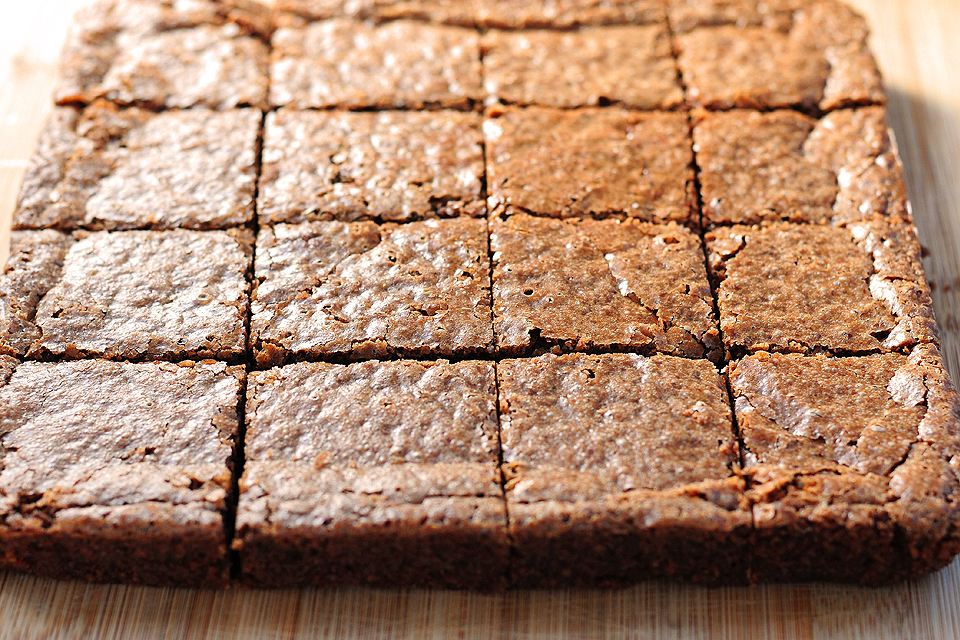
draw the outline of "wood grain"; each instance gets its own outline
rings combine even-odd
[[[880,590],[831,585],[780,585],[712,590],[656,582],[621,591],[522,591],[499,595],[357,589],[263,592],[227,591],[223,592],[88,585],[0,573],[0,639],[55,638],[207,639],[378,638],[538,638],[751,639],[755,638],[842,639],[960,638],[960,562],[921,580]],[[960,4],[953,0],[852,0],[870,19],[875,29],[874,49],[887,78],[892,125],[898,138],[922,243],[931,252],[925,263],[942,329],[944,354],[955,380],[960,369],[960,70],[954,62],[960,59]],[[0,223],[0,251],[5,259],[10,214],[24,168],[49,107],[49,95],[56,77],[55,62],[70,13],[88,0],[46,0],[7,6],[0,27]]]

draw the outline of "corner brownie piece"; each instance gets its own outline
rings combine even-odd
[[[530,29],[539,28],[568,29],[580,26],[614,24],[644,24],[665,21],[663,0],[469,0],[473,3],[477,25],[484,28]]]
[[[469,29],[404,20],[378,25],[341,18],[335,18],[298,27],[281,27],[274,33],[271,72],[270,102],[275,107],[364,109],[369,108],[423,109],[429,107],[468,109],[481,98],[480,56],[477,32]]]
[[[403,221],[429,217],[484,216],[486,209],[483,190],[484,170],[483,145],[479,114],[450,111],[424,112],[393,111],[370,113],[296,111],[284,108],[267,116],[257,210],[262,224],[330,219],[346,220],[373,219],[380,221]]]
[[[474,25],[474,14],[471,2],[462,0],[278,0],[272,4],[278,11],[278,20],[284,27],[302,20],[311,21],[342,17],[366,20],[384,21],[400,19],[413,19],[469,27]]]
[[[693,132],[705,218],[712,224],[747,223],[784,219],[796,222],[830,222],[841,224],[867,219],[876,215],[905,214],[907,200],[901,165],[891,138],[883,106],[833,111],[818,121],[794,111],[759,112],[736,110],[722,113],[696,112]]]
[[[746,0],[734,3],[723,1],[706,2],[691,10],[689,1],[679,0],[671,3],[672,22],[679,51],[678,61],[690,104],[712,109],[747,108],[771,109],[795,107],[812,113],[856,105],[881,104],[885,102],[879,71],[866,43],[868,29],[864,19],[847,6],[833,0],[802,2],[795,0]]]
[[[488,202],[492,216],[504,216],[521,213],[550,217],[629,217],[659,223],[672,221],[694,225],[693,155],[687,115],[682,113],[642,113],[616,109],[590,109],[564,110],[533,107],[525,109],[510,108],[493,110],[483,126],[487,148]]]
[[[245,583],[259,587],[360,584],[389,586],[412,585],[451,588],[502,588],[505,584],[509,546],[505,510],[497,467],[499,450],[495,402],[497,392],[493,362],[375,362],[346,365],[300,363],[251,375],[247,407],[246,464],[240,486],[236,541]]]
[[[491,352],[493,337],[490,306],[490,274],[485,220],[458,218],[447,220],[430,220],[402,225],[392,224],[321,222],[263,228],[257,240],[256,279],[258,283],[252,297],[251,344],[260,366],[278,365],[294,357],[364,359],[394,354],[452,356]]]
[[[626,584],[655,578],[684,579],[712,583],[733,583],[746,581],[746,553],[751,523],[741,481],[732,472],[739,453],[723,381],[710,362],[662,356],[647,358],[632,354],[548,356],[498,362],[501,432],[510,532],[514,547],[511,569],[514,584],[523,587]]]
[[[185,4],[169,1],[117,0],[99,3],[80,12],[68,36],[61,59],[62,81],[55,94],[58,104],[89,103],[98,98],[106,98],[124,104],[136,104],[154,108],[184,108],[202,105],[213,108],[234,108],[240,106],[265,107],[268,84],[266,39],[273,29],[269,10],[259,3],[223,0],[201,0]]]
[[[552,106],[556,107],[603,106],[611,103],[638,109],[672,109],[684,103],[666,23],[653,25],[593,27],[567,32],[540,30],[515,32],[495,30],[487,32],[482,39],[484,88],[490,101],[508,104]]]
[[[243,230],[205,232],[175,230],[163,231],[97,232],[75,243],[65,257],[61,276],[40,303],[35,322],[41,334],[28,353],[31,357],[46,359],[54,358],[161,359],[208,358],[235,361],[245,355],[249,284],[247,278],[252,256],[252,236]]]
[[[850,224],[846,229],[827,225],[796,225],[778,222],[767,226],[718,228],[706,234],[711,271],[719,283],[718,303],[725,346],[736,357],[744,353],[764,350],[814,353],[850,354],[901,350],[919,343],[938,341],[928,286],[923,276],[919,245],[912,225],[897,217]]]
[[[40,228],[56,226],[56,216],[49,213],[51,208],[60,198],[59,188],[63,179],[67,163],[75,149],[77,140],[76,129],[80,111],[71,107],[55,107],[42,130],[22,182],[16,207],[13,214],[13,228]]]
[[[872,585],[905,580],[945,566],[960,549],[958,509],[960,501],[960,482],[949,458],[955,454],[960,405],[934,345],[920,345],[910,355],[888,354],[851,358],[758,353],[732,365],[729,379],[734,396],[756,531],[750,568],[756,580],[852,580]]]
[[[626,350],[718,359],[722,351],[699,237],[677,225],[654,225],[633,220],[558,220],[515,215],[505,221],[493,220],[491,227],[491,246],[494,262],[493,290],[495,331],[498,351],[515,354],[549,350]]]
[[[100,361],[19,364],[11,376],[0,377],[0,567],[63,579],[184,586],[225,587],[229,579],[224,520],[230,488],[233,446],[238,430],[238,409],[244,377],[243,369],[216,363],[119,363]]]
[[[64,177],[46,209],[32,208],[19,211],[13,223],[19,228],[53,226],[63,229],[90,228],[97,229],[176,228],[223,228],[245,224],[253,218],[261,112],[253,109],[213,111],[202,108],[154,113],[139,108],[119,109],[108,103],[100,102],[86,109],[78,126],[76,148],[63,173]]]

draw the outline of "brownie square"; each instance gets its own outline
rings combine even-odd
[[[330,219],[352,220],[403,221],[429,217],[484,216],[486,208],[483,190],[484,172],[483,145],[479,114],[449,111],[427,112],[392,111],[372,113],[295,111],[283,109],[268,115],[264,137],[263,165],[258,196],[258,212],[262,224]]]
[[[956,450],[956,427],[960,406],[935,346],[922,344],[910,354],[886,354],[846,358],[759,353],[733,364],[730,375],[754,515],[756,531],[753,571],[758,580],[853,580],[874,585],[903,580],[944,566],[960,548],[956,535],[960,483],[948,460]]]
[[[222,109],[244,106],[265,107],[268,85],[267,66],[268,54],[265,40],[272,30],[272,19],[267,8],[254,2],[199,1],[190,3],[146,2],[139,0],[120,0],[101,3],[80,12],[67,38],[62,57],[62,80],[54,95],[59,104],[78,103],[85,104],[99,98],[156,108],[185,108],[200,105]]]
[[[565,32],[544,30],[524,31],[489,31],[482,38],[484,88],[488,95],[488,101],[522,105],[540,105],[556,107],[604,106],[610,104],[639,109],[671,109],[683,104],[683,96],[667,30],[665,23],[652,25],[591,27]]]
[[[919,246],[912,225],[898,218],[876,219],[842,228],[826,225],[798,225],[777,222],[766,226],[718,228],[705,235],[711,270],[719,283],[718,298],[721,329],[727,349],[735,355],[762,350],[814,353],[851,354],[900,350],[919,343],[938,341],[936,327],[932,315],[929,289],[923,277]]]
[[[300,363],[251,375],[247,408],[246,461],[241,487],[235,546],[239,551],[244,581],[253,587],[362,584],[391,586],[408,585],[454,588],[502,588],[505,584],[509,544],[499,472],[494,363],[487,362],[367,362],[348,365]]]
[[[833,111],[819,121],[794,111],[761,112],[737,110],[720,113],[701,111],[695,114],[694,138],[705,219],[711,224],[750,223],[782,219],[797,222],[830,222],[841,224],[891,213],[905,215],[907,201],[901,166],[891,139],[883,106]]]
[[[55,107],[42,130],[22,182],[12,221],[14,228],[41,228],[55,226],[57,222],[56,215],[50,208],[60,199],[59,188],[63,179],[67,163],[75,149],[77,140],[76,129],[80,111],[71,107]]]
[[[503,216],[521,213],[550,217],[632,217],[651,222],[677,222],[694,224],[692,146],[687,115],[680,113],[642,113],[616,109],[589,109],[567,110],[540,108],[494,110],[483,126],[487,148],[488,202],[492,215]]]
[[[63,182],[57,186],[50,206],[36,214],[29,210],[19,212],[14,222],[17,227],[54,226],[64,229],[87,228],[98,229],[175,228],[179,227],[200,229],[223,228],[245,224],[253,218],[261,112],[252,109],[213,111],[202,108],[154,113],[137,108],[123,109],[101,102],[87,108],[77,128],[78,140],[71,159],[66,165]]]
[[[567,29],[588,25],[625,24],[643,24],[666,21],[662,0],[472,0],[478,25],[485,28],[527,29],[539,28]]]
[[[11,235],[10,256],[0,278],[0,354],[23,356],[40,333],[34,322],[39,301],[59,279],[64,257],[73,242],[71,237],[53,230],[38,231],[14,231]]]
[[[800,3],[790,0],[754,2],[707,2],[681,16],[673,9],[680,68],[690,104],[712,109],[747,108],[771,109],[796,108],[815,113],[854,105],[881,104],[885,101],[879,71],[866,43],[868,29],[863,18],[845,5],[831,0]],[[674,3],[689,8],[690,2]]]
[[[208,358],[235,361],[245,355],[249,284],[247,278],[252,256],[252,236],[243,230],[206,232],[174,230],[164,231],[97,232],[75,243],[65,257],[61,276],[40,303],[35,322],[41,333],[28,352],[31,357],[46,359],[54,358],[161,359]]]
[[[3,466],[0,470],[0,566],[61,579],[185,586],[226,587],[228,579],[225,523],[244,370],[219,363],[120,363],[101,361],[18,364],[11,376],[0,378],[0,433]]]
[[[311,23],[301,27],[281,27],[274,33],[271,72],[270,102],[274,107],[291,106],[302,108],[444,108],[470,109],[481,97],[479,35],[473,30],[406,20],[399,20],[380,25],[337,18]]]
[[[678,225],[654,225],[633,220],[558,220],[518,215],[491,223],[491,248],[494,260],[494,323],[498,351],[514,354],[560,350],[626,350],[718,359],[722,352],[700,238]]]
[[[278,0],[272,4],[279,12],[278,20],[284,27],[304,21],[312,21],[343,17],[365,20],[385,21],[400,19],[413,19],[469,27],[474,25],[474,12],[470,2],[462,0]]]
[[[452,356],[484,353],[493,351],[488,244],[485,221],[466,218],[430,220],[402,225],[392,224],[321,222],[263,228],[258,238],[255,273],[258,284],[252,296],[251,343],[260,366],[278,365],[293,358],[324,358],[365,359],[399,354]]]
[[[750,532],[750,514],[745,505],[742,482],[732,474],[739,451],[723,381],[710,362],[662,356],[647,358],[635,354],[549,355],[533,358],[498,362],[502,450],[511,536],[514,544],[512,575],[517,586],[613,585],[655,578],[687,579],[704,582],[743,582],[746,578],[745,547]]]

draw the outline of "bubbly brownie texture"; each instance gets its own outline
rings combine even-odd
[[[811,112],[827,111],[854,105],[881,104],[885,102],[879,71],[866,43],[868,29],[865,20],[850,8],[833,0],[802,2],[791,0],[728,2],[706,2],[690,10],[691,3],[681,0],[673,3],[675,41],[679,51],[679,65],[687,91],[687,103],[712,109],[747,108],[771,109],[796,108]]]
[[[497,469],[499,451],[494,364],[489,362],[367,362],[348,365],[302,363],[252,374],[247,405],[246,464],[242,480],[235,546],[239,550],[244,582],[253,586],[341,585],[345,584],[412,585],[452,588],[495,588],[505,586],[508,549],[505,509]]]
[[[267,116],[258,203],[261,224],[331,219],[352,220],[405,221],[429,217],[484,216],[486,209],[483,190],[484,164],[480,115],[451,111],[425,112],[390,111],[371,113],[298,111],[283,109]]]
[[[916,344],[937,341],[937,331],[932,312],[929,289],[923,276],[919,245],[912,225],[898,218],[876,219],[842,228],[826,225],[799,225],[776,223],[761,227],[736,226],[716,229],[706,234],[710,266],[719,285],[718,296],[721,329],[727,349],[735,355],[762,350],[843,354],[901,350]]]
[[[491,247],[494,259],[493,293],[495,331],[498,351],[512,354],[551,350],[629,350],[719,359],[721,346],[699,238],[679,225],[654,225],[633,220],[559,220],[516,215],[504,221],[494,220],[491,225]]]
[[[278,22],[283,26],[298,25],[306,21],[313,21],[341,17],[347,17],[364,20],[385,21],[400,19],[413,19],[469,27],[474,26],[474,14],[471,2],[462,0],[278,0],[272,4],[278,11]]]
[[[522,213],[550,217],[630,217],[652,222],[675,221],[693,225],[693,156],[687,115],[682,113],[640,113],[617,109],[589,109],[565,110],[541,108],[493,110],[483,127],[487,147],[488,199],[491,214],[501,216]]]
[[[665,23],[639,26],[590,27],[568,32],[550,31],[489,31],[482,38],[484,88],[488,96],[487,101],[523,105],[540,105],[558,107],[603,106],[611,103],[639,109],[671,109],[683,104],[683,95]]]
[[[337,18],[311,23],[301,27],[281,27],[274,33],[271,72],[270,100],[273,107],[290,106],[301,108],[376,108],[421,109],[429,107],[468,109],[481,98],[479,37],[476,31],[457,27],[402,20],[377,25]]]
[[[239,230],[205,232],[174,230],[164,231],[97,232],[75,243],[66,255],[60,277],[40,303],[35,322],[41,333],[28,352],[31,357],[46,359],[63,358],[154,359],[213,358],[235,362],[245,355],[249,284],[247,278],[252,255],[252,238],[248,232]]]
[[[139,104],[154,108],[185,108],[202,105],[214,108],[234,108],[240,106],[265,107],[268,84],[266,39],[273,29],[269,10],[258,2],[215,0],[180,3],[172,1],[117,0],[98,3],[79,12],[68,36],[61,59],[61,83],[56,92],[57,104],[88,103],[98,98],[106,98],[124,104]]]
[[[663,0],[472,0],[477,24],[482,27],[517,29],[543,28],[566,29],[588,25],[661,23],[665,21]]]
[[[80,111],[71,107],[55,107],[41,133],[23,179],[12,221],[14,228],[40,228],[56,226],[56,214],[51,215],[51,208],[61,197],[59,188],[63,179],[67,163],[75,149],[77,140],[76,129]]]
[[[958,400],[934,345],[920,345],[909,355],[889,354],[837,359],[822,356],[758,353],[732,365],[730,375],[751,495],[756,539],[752,571],[755,580],[850,580],[879,584],[907,579],[945,566],[960,549],[957,506],[960,499],[960,483],[950,460],[956,453]]]
[[[228,565],[223,515],[226,510],[244,371],[218,363],[115,363],[95,360],[54,364],[30,362],[19,364],[0,391],[0,566],[56,578],[185,586],[222,587],[228,583]]]
[[[40,300],[59,279],[64,257],[73,241],[71,237],[52,230],[39,231],[14,231],[11,236],[10,257],[0,278],[0,354],[24,356],[33,341],[39,338],[40,332],[34,323],[35,315]]]
[[[834,111],[819,121],[793,111],[758,112],[737,110],[723,113],[696,112],[693,132],[705,218],[712,224],[747,223],[782,219],[798,222],[830,222],[841,224],[868,219],[876,215],[905,214],[907,200],[901,165],[891,138],[883,106]]]
[[[706,582],[733,582],[746,580],[745,551],[751,525],[741,482],[732,472],[738,449],[723,381],[710,362],[661,356],[647,358],[632,354],[550,356],[498,362],[501,434],[510,530],[515,552],[511,570],[517,586],[610,585],[654,578],[688,579]]]
[[[24,210],[14,221],[18,227],[52,226],[63,229],[88,228],[92,229],[183,228],[209,229],[236,226],[249,222],[253,216],[261,111],[251,109],[212,111],[203,108],[155,113],[137,108],[119,109],[108,103],[100,102],[86,109],[77,129],[76,147],[66,167],[62,183],[57,186],[55,202],[36,215]]]
[[[364,359],[392,354],[449,356],[487,353],[493,349],[490,297],[490,274],[485,221],[467,218],[430,220],[402,225],[392,224],[321,222],[263,228],[257,241],[256,278],[258,283],[252,298],[251,343],[260,366],[276,365],[294,359],[329,357]]]

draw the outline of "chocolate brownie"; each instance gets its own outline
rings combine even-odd
[[[469,109],[482,96],[478,32],[469,29],[404,20],[378,25],[341,18],[310,23],[301,27],[281,27],[273,35],[270,100],[273,107],[290,106],[301,108],[398,108],[421,109],[431,107]]]
[[[665,23],[640,26],[591,27],[569,32],[549,31],[489,31],[482,37],[484,88],[488,95],[487,102],[562,107],[616,104],[639,109],[671,109],[683,104],[683,94]]]
[[[641,113],[612,108],[567,110],[540,108],[499,108],[489,112],[492,116],[483,125],[487,149],[488,202],[492,215],[503,216],[521,213],[551,217],[632,217],[651,222],[675,221],[692,225],[696,223],[693,202],[693,154],[687,115],[682,113]]]
[[[137,104],[155,108],[182,108],[203,105],[213,108],[232,108],[240,106],[265,106],[268,86],[266,39],[272,30],[272,19],[267,8],[256,2],[210,0],[182,3],[172,1],[115,0],[99,3],[79,13],[68,36],[61,59],[62,81],[55,94],[58,104],[87,103],[102,97],[124,104]]]
[[[751,525],[741,480],[732,471],[739,454],[724,383],[711,362],[662,356],[647,358],[633,354],[548,356],[498,362],[501,431],[507,503],[514,554],[510,567],[515,585],[525,587],[622,584],[655,578],[687,579],[704,582],[743,582],[746,577],[746,554]]]
[[[718,302],[724,344],[734,355],[761,350],[847,354],[900,350],[919,343],[938,341],[929,290],[923,276],[919,245],[912,225],[896,217],[852,224],[845,228],[826,225],[797,225],[779,222],[765,226],[717,228],[706,235],[711,271],[719,283]]]
[[[67,163],[75,149],[77,140],[76,129],[80,111],[71,107],[55,107],[41,133],[22,182],[16,208],[13,214],[13,228],[40,228],[56,226],[56,214],[51,215],[50,209],[60,198],[59,188],[63,179]]]
[[[207,358],[236,361],[245,355],[249,284],[247,280],[252,254],[252,237],[245,231],[169,231],[97,232],[75,243],[66,255],[60,279],[41,301],[34,321],[41,334],[28,351],[28,356],[45,359],[55,358],[162,359]]]
[[[885,583],[910,578],[944,566],[960,548],[958,525],[960,482],[948,459],[956,453],[957,398],[934,345],[920,345],[910,355],[888,354],[849,358],[760,353],[737,362],[731,367],[730,382],[733,391],[756,530],[751,571],[755,580],[853,580],[866,583]]]
[[[251,345],[260,366],[276,365],[297,358],[330,358],[365,359],[393,354],[450,356],[484,353],[493,351],[488,246],[485,221],[467,218],[429,220],[402,225],[392,224],[321,222],[263,228],[257,240],[256,286],[252,298]]]
[[[474,6],[476,23],[482,27],[518,29],[543,28],[566,29],[586,25],[663,23],[665,19],[663,0],[471,0]]]
[[[62,183],[56,187],[54,203],[34,216],[29,210],[18,214],[15,223],[18,227],[53,226],[63,229],[87,228],[98,229],[172,228],[181,227],[202,229],[231,227],[249,222],[253,217],[261,112],[252,109],[213,111],[202,108],[154,113],[139,108],[119,109],[112,104],[100,102],[86,109],[77,129],[78,140],[71,160],[67,163]]]
[[[758,1],[733,2],[710,2],[693,11],[678,16],[674,7],[674,29],[679,31],[675,39],[679,52],[678,62],[687,91],[689,104],[713,109],[746,108],[796,108],[811,112],[827,111],[853,105],[880,104],[885,102],[879,71],[866,43],[868,29],[863,18],[848,7],[833,0],[802,2],[791,0]],[[689,7],[689,3],[681,1],[679,7]]]
[[[484,216],[486,209],[483,191],[484,165],[480,115],[450,111],[426,112],[391,111],[370,113],[296,111],[283,109],[267,116],[258,201],[260,224],[330,219],[353,220],[404,221],[427,217]]]
[[[452,588],[503,588],[509,551],[505,510],[497,468],[499,449],[496,414],[496,382],[493,362],[375,362],[350,364],[300,363],[251,375],[247,406],[246,459],[238,510],[236,542],[245,583],[260,587],[361,584],[390,586],[411,585]]]
[[[277,22],[283,26],[295,25],[304,21],[311,21],[342,17],[366,20],[385,21],[399,19],[414,19],[468,27],[475,25],[472,2],[461,0],[278,0],[272,4],[278,11]]]
[[[900,163],[890,136],[883,106],[833,111],[819,121],[793,111],[760,112],[737,110],[720,113],[697,111],[693,133],[703,201],[703,217],[712,224],[747,223],[782,219],[798,222],[824,222],[845,223],[891,213],[904,215],[906,211],[906,192]]]
[[[36,312],[39,301],[59,279],[64,256],[72,243],[72,238],[57,231],[47,230],[43,231],[14,231],[11,236],[10,257],[0,277],[0,354],[23,356],[40,333],[34,322]]]
[[[228,583],[228,565],[224,524],[244,370],[219,363],[118,363],[94,360],[62,363],[21,363],[0,391],[0,566],[57,578],[186,586],[223,587]]]
[[[718,359],[722,351],[699,237],[676,224],[656,225],[630,220],[557,220],[520,215],[492,222],[490,243],[494,261],[493,290],[495,331],[498,351],[513,354],[550,350],[624,350]]]

